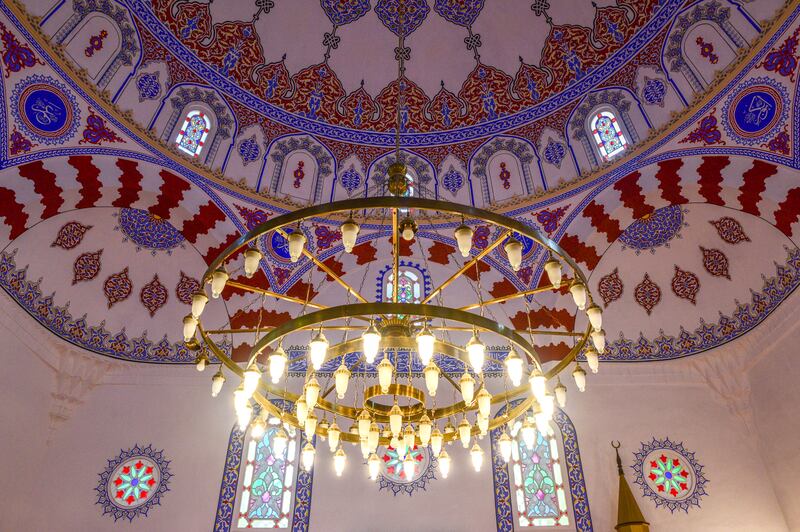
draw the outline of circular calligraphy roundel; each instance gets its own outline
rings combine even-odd
[[[55,144],[71,138],[75,133],[80,117],[80,112],[73,96],[69,93],[64,85],[53,79],[45,76],[36,75],[28,78],[19,83],[14,89],[11,100],[12,113],[25,131],[29,135],[37,142],[47,144]]]
[[[748,146],[764,142],[778,133],[783,128],[788,117],[789,98],[787,88],[779,82],[771,78],[764,77],[750,79],[738,87],[736,92],[727,99],[723,107],[722,121],[727,134],[738,143]]]

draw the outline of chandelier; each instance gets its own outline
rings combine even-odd
[[[383,195],[315,205],[280,215],[255,227],[219,254],[204,272],[202,286],[210,285],[212,298],[219,298],[227,287],[262,295],[272,297],[297,306],[291,318],[276,326],[219,330],[203,328],[200,318],[209,299],[204,288],[193,296],[191,313],[183,319],[183,335],[188,347],[198,351],[197,368],[202,371],[209,362],[208,351],[222,364],[212,379],[212,396],[218,396],[225,381],[223,366],[240,381],[232,396],[240,430],[262,439],[268,424],[280,426],[272,436],[273,451],[280,457],[286,450],[291,426],[304,431],[307,442],[300,451],[302,468],[312,469],[317,452],[314,435],[328,442],[336,475],[342,476],[347,459],[345,444],[358,446],[373,481],[380,473],[379,447],[391,447],[402,461],[406,479],[412,479],[415,465],[411,452],[418,446],[431,448],[443,477],[447,478],[452,462],[445,445],[458,440],[469,452],[474,469],[480,471],[485,454],[476,440],[499,427],[498,449],[507,463],[512,455],[512,433],[532,449],[538,433],[548,434],[556,406],[565,407],[567,389],[558,376],[575,362],[572,372],[578,390],[585,390],[586,372],[575,359],[582,351],[593,373],[605,348],[601,309],[594,303],[582,270],[556,243],[514,218],[469,206],[416,196],[400,149],[405,61],[410,58],[410,49],[404,46],[404,31],[399,31],[395,57],[398,63],[395,156],[387,171]],[[390,301],[369,301],[310,248],[302,227],[317,221],[337,220],[344,252],[352,254],[361,234],[363,243],[384,231],[390,218],[392,244]],[[310,261],[309,278],[315,267],[344,289],[342,305],[328,306],[311,301],[311,283],[305,299],[277,293],[255,282],[263,257],[257,246],[260,238],[283,238],[292,264]],[[464,261],[458,269],[429,292],[410,302],[400,298],[401,241],[407,252],[419,233],[450,231]],[[524,242],[542,247],[548,256],[544,268],[549,284],[484,301],[480,278],[482,260],[498,248],[514,272],[521,270]],[[528,305],[546,292],[567,298],[589,317],[584,331],[575,330],[578,320],[560,324],[562,331],[532,329]],[[575,340],[568,354],[545,370],[535,348],[535,336],[562,335]],[[519,331],[485,315],[487,308],[514,300],[524,301],[529,325]],[[238,365],[214,337],[253,333],[256,339],[243,368]],[[475,278],[475,300],[467,305],[447,306],[444,294],[458,280]],[[299,336],[307,338],[309,348],[291,360],[282,345]],[[490,391],[484,370],[490,365],[501,367],[503,390]],[[304,368],[303,390],[289,390],[287,369],[291,366]],[[494,240],[474,250],[475,227],[489,227]],[[487,356],[487,342],[507,344],[502,361]],[[241,270],[253,283],[233,281],[230,272]],[[339,364],[325,383],[322,367]],[[502,416],[491,417],[492,407],[505,407]],[[442,380],[452,387],[450,396],[439,388]],[[326,335],[342,334],[341,340],[332,344]],[[451,376],[453,364],[461,373],[458,379]],[[254,417],[253,401],[261,406]],[[469,340],[453,341],[459,335]]]
[[[208,351],[222,364],[212,380],[212,395],[218,396],[225,381],[223,366],[240,381],[232,396],[240,430],[250,429],[253,437],[263,437],[267,422],[283,425],[274,436],[277,454],[286,449],[288,425],[304,431],[308,442],[301,451],[301,466],[311,470],[315,461],[314,435],[328,442],[336,473],[341,476],[346,461],[345,442],[359,446],[371,478],[376,478],[382,462],[376,452],[380,446],[396,449],[409,476],[414,466],[409,449],[430,446],[444,478],[449,474],[451,459],[444,445],[457,440],[469,451],[474,468],[480,471],[484,452],[475,440],[500,426],[499,449],[506,462],[511,458],[512,433],[533,447],[537,431],[548,435],[556,404],[564,409],[567,390],[558,376],[570,367],[578,390],[585,390],[586,372],[575,359],[582,351],[591,370],[596,372],[605,344],[601,312],[589,292],[583,271],[558,245],[518,220],[485,210],[444,201],[393,195],[314,205],[267,220],[237,240],[215,258],[201,278],[215,300],[229,287],[296,304],[294,316],[277,326],[218,330],[204,328],[200,318],[209,299],[204,289],[193,295],[191,313],[183,319],[183,335],[188,347],[198,352],[197,367],[201,371],[209,362]],[[312,221],[338,219],[344,253],[352,253],[363,228],[377,229],[391,216],[391,301],[369,301],[309,249],[302,227]],[[276,293],[264,286],[231,280],[231,271],[253,280],[263,258],[256,245],[260,238],[277,233],[286,240],[291,262],[309,261],[344,289],[345,304],[332,306]],[[480,285],[479,261],[501,246],[513,271],[521,267],[523,242],[526,237],[544,248],[549,256],[543,267],[549,284],[484,301],[478,285],[476,303],[454,308],[443,303],[446,290],[472,269]],[[465,262],[418,302],[400,302],[400,241],[414,241],[418,231],[457,226],[451,233]],[[566,299],[587,315],[585,330],[516,330],[484,315],[491,306],[519,299],[527,304],[547,292]],[[545,370],[535,348],[537,334],[571,336],[575,342],[567,355]],[[256,339],[243,368],[227,353],[218,337],[235,334],[254,334]],[[494,225],[497,237],[480,250],[473,248],[474,226]],[[505,389],[491,394],[484,371],[490,363],[500,367]],[[303,391],[288,389],[288,367],[305,361]],[[308,341],[307,352],[290,359],[283,345],[299,335]],[[502,361],[487,355],[487,341],[508,346]],[[449,361],[464,369],[458,381],[440,368]],[[388,180],[407,179],[404,166],[395,164]],[[339,361],[326,384],[318,371]],[[507,406],[502,416],[491,418],[492,406]],[[440,388],[443,381],[452,386],[452,400]],[[451,334],[470,338],[460,344],[451,340]],[[332,344],[326,335],[342,334],[341,340]],[[253,416],[252,400],[260,404],[260,414]],[[347,362],[346,354],[359,353],[358,359]],[[408,353],[403,365],[397,353]]]

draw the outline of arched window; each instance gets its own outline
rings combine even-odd
[[[601,156],[607,161],[626,150],[628,144],[624,134],[622,131],[614,114],[608,111],[600,111],[595,114],[591,121],[590,127]]]
[[[309,523],[313,473],[299,468],[299,454],[302,447],[307,442],[303,434],[286,424],[282,425],[289,438],[285,449],[279,454],[274,451],[274,437],[280,426],[278,419],[268,415],[266,429],[263,438],[254,438],[250,430],[243,432],[236,426],[231,430],[213,532],[228,532],[238,530],[265,528],[291,530],[295,532],[307,532]],[[254,405],[254,415],[262,415],[260,405]]]
[[[398,303],[420,303],[423,297],[421,279],[418,273],[408,270],[402,270],[399,272],[398,293]],[[394,287],[394,273],[390,272],[386,278],[385,287],[384,291],[385,293],[384,301],[393,301]]]
[[[570,521],[564,484],[563,465],[559,457],[558,443],[553,433],[545,435],[537,431],[534,445],[529,449],[518,433],[522,423],[518,419],[510,434],[517,440],[512,449],[511,467],[513,471],[512,482],[519,526],[524,527],[543,527],[568,526]]]
[[[271,417],[265,433],[262,439],[250,438],[246,451],[239,491],[239,509],[235,527],[239,529],[252,528],[269,528],[288,529],[291,525],[293,489],[297,466],[298,449],[295,429],[287,425],[288,444],[280,455],[276,453],[273,444],[273,438],[279,429],[279,420]]]
[[[198,157],[210,132],[211,124],[207,116],[202,111],[194,110],[188,113],[182,126],[175,140],[178,149],[194,157]]]

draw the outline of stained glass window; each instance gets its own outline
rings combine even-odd
[[[292,427],[284,426],[290,438],[282,455],[276,455],[272,445],[273,438],[279,428],[277,419],[271,419],[263,438],[259,440],[251,438],[246,447],[246,455],[243,461],[243,473],[240,485],[239,511],[237,523],[237,528],[266,528],[289,529],[291,525],[292,506],[298,454],[296,432]]]
[[[210,130],[211,125],[209,119],[200,111],[195,110],[188,113],[175,141],[178,149],[194,157],[198,157],[203,147]]]
[[[559,457],[558,443],[554,434],[543,434],[537,431],[535,443],[531,449],[527,447],[518,433],[521,423],[517,422],[512,432],[517,442],[512,448],[512,458],[510,464],[513,471],[514,496],[518,522],[521,527],[557,527],[569,525],[569,519],[562,467]]]
[[[399,275],[398,302],[403,303],[420,303],[422,296],[422,291],[420,277],[418,274],[408,270],[402,270]],[[394,282],[394,273],[388,273],[385,289],[385,301],[393,301]]]
[[[591,122],[591,130],[601,155],[606,161],[621,153],[627,149],[627,142],[625,137],[614,114],[608,111],[600,111],[594,116]]]

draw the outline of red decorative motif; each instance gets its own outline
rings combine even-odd
[[[726,144],[722,139],[722,135],[718,128],[718,121],[714,114],[716,109],[714,107],[708,115],[701,120],[699,125],[685,137],[678,142],[681,143],[701,143],[705,146],[715,144]]]
[[[125,269],[108,277],[104,282],[103,287],[104,294],[108,301],[108,308],[110,308],[115,304],[128,298],[132,291],[132,283],[128,276],[128,268]]]
[[[546,208],[540,211],[535,215],[536,219],[548,235],[549,236],[556,230],[561,219],[570,207],[570,205],[564,205],[566,206],[559,207],[553,210]]]
[[[713,276],[724,277],[730,280],[731,278],[729,272],[729,262],[725,254],[721,251],[717,249],[707,249],[701,246],[699,247],[703,254],[703,265],[707,272]]]
[[[168,289],[160,282],[157,273],[150,282],[143,286],[140,292],[140,300],[141,302],[149,312],[150,316],[153,317],[157,311],[159,309],[166,304],[168,297]]]
[[[509,171],[507,170],[505,162],[501,162],[500,167],[501,171],[500,172],[499,177],[503,184],[503,189],[509,189],[511,186],[510,181],[511,175]]]
[[[51,243],[51,247],[61,247],[64,249],[72,249],[81,243],[84,235],[93,226],[85,226],[76,221],[71,221],[62,226],[59,231],[55,240]]]
[[[763,144],[761,146],[773,152],[788,155],[790,154],[791,144],[791,140],[785,126],[784,131],[779,132],[774,138]]]
[[[650,315],[653,308],[661,301],[661,291],[657,284],[651,281],[648,274],[646,272],[643,279],[635,288],[634,291],[634,296],[637,303],[645,309],[648,315]]]
[[[291,274],[291,270],[283,268],[277,268],[277,267],[273,269],[273,273],[276,278],[277,283],[279,286],[285,284],[289,278]]]
[[[717,64],[718,60],[718,56],[714,52],[714,48],[713,43],[706,43],[701,36],[696,39],[696,43],[700,49],[701,56],[707,58],[711,64]]]
[[[6,27],[1,21],[0,23],[0,39],[3,43],[3,51],[2,58],[5,69],[5,77],[8,78],[12,72],[18,72],[27,67],[32,67],[37,64],[44,65],[42,61],[38,59],[29,47],[20,43],[16,36],[10,31]]]
[[[29,152],[34,147],[39,145],[34,143],[33,143],[18,131],[14,127],[14,130],[10,136],[9,143],[9,152],[11,156]]]
[[[676,265],[675,268],[675,272],[671,284],[672,289],[677,297],[689,300],[692,304],[696,304],[696,296],[700,288],[699,278],[693,273],[683,270]]]
[[[260,209],[252,209],[234,204],[237,210],[244,220],[248,230],[251,230],[262,223],[266,222],[272,214],[272,212],[267,212]]]
[[[99,34],[90,37],[89,41],[89,45],[84,51],[86,57],[92,57],[96,51],[102,50],[104,39],[108,37],[108,32],[105,30],[101,30]]]
[[[188,276],[182,271],[180,273],[180,279],[175,290],[177,299],[182,303],[189,305],[192,303],[192,295],[200,289],[200,283],[195,279]]]
[[[607,307],[612,302],[619,299],[623,292],[623,284],[618,274],[618,270],[616,267],[612,272],[601,278],[598,284],[598,291],[604,302],[604,306]]]
[[[126,142],[113,131],[107,127],[105,121],[89,107],[89,114],[85,128],[83,132],[83,139],[79,140],[79,144],[89,143],[99,145],[104,141],[109,142]]]
[[[789,76],[789,81],[794,82],[795,72],[798,63],[796,53],[799,41],[798,35],[800,31],[798,27],[782,44],[779,48],[770,52],[759,66],[768,71],[775,72],[785,77]]]
[[[329,249],[335,241],[341,240],[342,236],[341,231],[337,230],[332,230],[327,226],[314,224],[314,234],[316,238],[317,246],[320,250]]]
[[[89,252],[81,254],[74,263],[73,268],[73,277],[72,284],[74,285],[81,281],[87,281],[95,278],[99,273],[101,266],[100,258],[103,251],[102,249],[95,252]]]
[[[477,249],[485,249],[488,245],[488,239],[490,232],[489,226],[482,225],[474,228],[473,239],[472,238],[473,246]]]
[[[716,229],[721,239],[730,244],[737,244],[744,241],[750,242],[749,238],[745,233],[740,223],[736,219],[729,217],[722,217],[721,219],[709,221]]]
[[[294,188],[300,188],[302,180],[305,176],[304,169],[303,171],[304,166],[304,162],[299,160],[297,168],[293,171],[294,180],[293,184]]]

